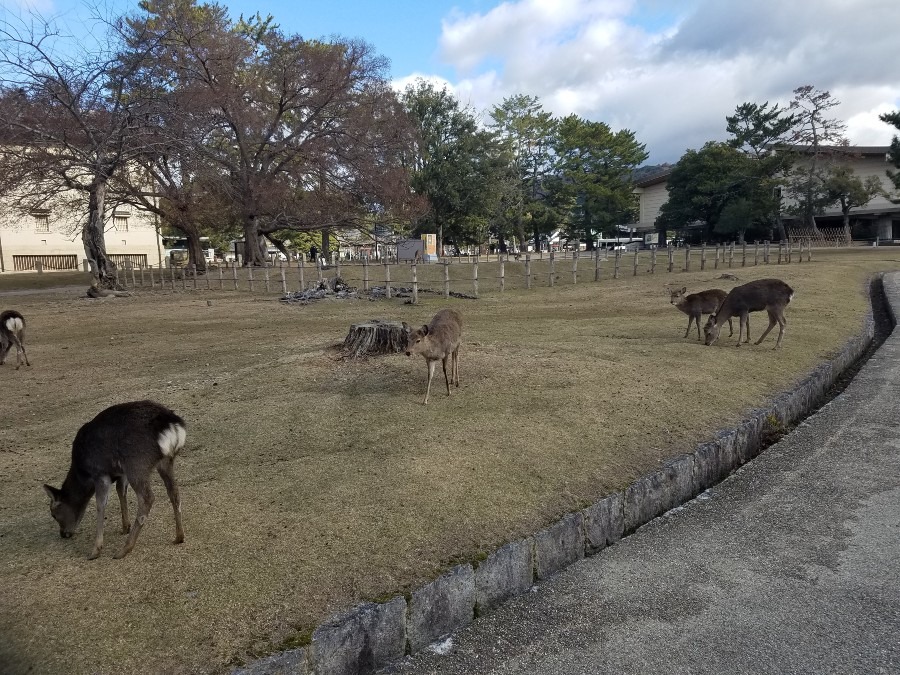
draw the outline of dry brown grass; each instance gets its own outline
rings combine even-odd
[[[734,286],[711,271],[649,276],[487,295],[480,301],[450,300],[465,318],[460,388],[448,400],[438,386],[424,408],[425,362],[400,355],[357,362],[340,361],[330,347],[342,340],[350,324],[374,317],[422,323],[446,302],[428,297],[416,308],[394,301],[325,302],[300,308],[236,292],[141,293],[131,298],[89,302],[70,292],[0,297],[0,306],[17,308],[27,317],[30,369],[0,368],[0,662],[11,672],[214,672],[291,642],[337,609],[418,586],[455,561],[473,559],[503,542],[533,532],[562,513],[584,506],[700,441],[804,375],[858,332],[867,307],[866,280],[876,270],[900,268],[900,250],[880,249],[816,253],[813,264],[733,269],[744,280],[778,275],[796,289],[783,351],[773,353],[774,334],[762,346],[734,349],[729,339],[710,349],[682,336],[688,319],[668,304],[665,282],[696,289]],[[97,561],[87,561],[95,512],[92,503],[76,538],[63,541],[49,515],[41,483],[62,481],[76,428],[110,404],[149,397],[170,406],[189,421],[188,446],[176,466],[183,492],[186,543],[172,547],[172,513],[158,481],[154,510],[133,554],[119,562],[110,558],[120,543],[114,499],[106,527],[108,549]],[[752,316],[754,339],[765,328],[765,315]]]

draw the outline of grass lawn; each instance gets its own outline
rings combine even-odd
[[[796,289],[782,351],[774,352],[775,330],[760,347],[734,348],[726,330],[713,348],[683,337],[688,318],[668,304],[667,282],[693,290],[734,287],[713,271],[632,276],[624,263],[622,279],[498,293],[483,282],[480,301],[423,296],[418,307],[395,300],[326,301],[303,307],[284,305],[273,296],[229,291],[138,291],[133,297],[91,301],[61,290],[4,296],[20,276],[33,286],[36,275],[0,275],[0,309],[16,308],[26,316],[30,368],[0,367],[0,660],[6,672],[217,672],[292,643],[332,613],[365,599],[383,599],[424,583],[449,566],[533,532],[567,511],[583,507],[676,454],[683,453],[796,381],[858,333],[868,306],[867,281],[875,271],[900,269],[900,249],[883,248],[814,252],[813,263],[731,269],[743,281],[776,275]],[[182,493],[186,542],[173,547],[173,517],[160,480],[154,479],[156,503],[134,551],[121,562],[111,558],[121,544],[117,499],[110,498],[102,557],[88,562],[95,520],[93,500],[75,538],[61,540],[40,484],[59,485],[67,471],[72,440],[79,426],[111,404],[144,398],[170,406],[189,422],[187,446],[175,466]],[[460,361],[461,387],[448,399],[437,380],[428,406],[421,405],[426,375],[425,361],[401,355],[343,362],[334,349],[353,322],[384,317],[421,325],[444,305],[458,309],[465,321]],[[751,316],[753,339],[767,326],[765,313]]]

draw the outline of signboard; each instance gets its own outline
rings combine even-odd
[[[399,261],[412,261],[421,260],[423,256],[423,251],[425,242],[420,239],[404,239],[397,242],[397,256]]]

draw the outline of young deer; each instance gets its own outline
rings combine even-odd
[[[704,329],[706,345],[711,345],[717,340],[722,324],[733,316],[739,316],[739,338],[737,346],[741,346],[741,335],[746,334],[743,342],[749,342],[749,312],[766,310],[769,317],[769,325],[755,344],[760,344],[775,325],[779,324],[779,332],[775,348],[780,348],[786,325],[784,311],[793,297],[793,289],[780,279],[761,279],[733,288],[716,313],[710,316]]]
[[[7,310],[0,313],[0,366],[4,363],[6,355],[14,344],[16,348],[17,365],[16,370],[20,368],[23,355],[26,366],[30,366],[24,346],[24,337],[25,321],[23,316],[19,312],[12,310]]]
[[[427,404],[433,377],[438,360],[442,363],[447,389],[447,395],[450,396],[450,379],[447,372],[447,359],[452,356],[452,377],[456,386],[459,387],[459,376],[458,353],[461,342],[462,320],[459,313],[450,309],[443,309],[436,314],[430,323],[414,331],[404,322],[403,326],[408,336],[406,355],[420,354],[425,358],[429,372],[425,396],[423,404]]]
[[[701,339],[699,323],[702,314],[714,314],[727,295],[727,292],[719,289],[712,289],[692,294],[686,295],[687,290],[684,286],[681,290],[670,290],[670,302],[678,309],[689,316],[689,321],[684,338],[688,337],[692,322],[695,323],[699,342]],[[734,334],[730,317],[729,320],[730,336]]]
[[[174,458],[184,445],[186,432],[183,419],[167,408],[152,401],[139,401],[110,406],[79,429],[73,442],[71,465],[62,487],[58,489],[45,484],[44,488],[51,499],[51,514],[60,526],[60,535],[64,538],[72,537],[84,514],[91,496],[95,494],[97,510],[96,538],[89,560],[98,557],[103,546],[104,513],[111,483],[115,482],[121,508],[122,533],[130,533],[123,548],[113,557],[122,558],[132,550],[154,500],[150,487],[150,477],[154,467],[163,480],[174,511],[177,544],[184,541],[179,492],[174,473]],[[126,492],[130,483],[137,496],[137,516],[133,526],[129,526]]]

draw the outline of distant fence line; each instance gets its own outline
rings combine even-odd
[[[116,270],[117,282],[124,287],[166,290],[227,290],[285,294],[317,287],[331,278],[339,277],[347,284],[368,293],[377,285],[389,299],[400,288],[411,292],[415,303],[420,291],[430,291],[448,297],[454,292],[477,298],[480,293],[572,284],[646,274],[685,272],[798,262],[812,261],[812,249],[809,241],[802,240],[777,243],[762,242],[708,246],[623,251],[567,252],[561,255],[551,252],[546,258],[525,254],[515,259],[504,254],[493,260],[472,256],[446,258],[436,262],[411,263],[356,261],[350,263],[338,261],[331,265],[309,264],[303,259],[290,263],[282,262],[274,267],[242,267],[228,263],[208,267],[206,274],[196,273],[192,266],[159,268],[132,266]]]

